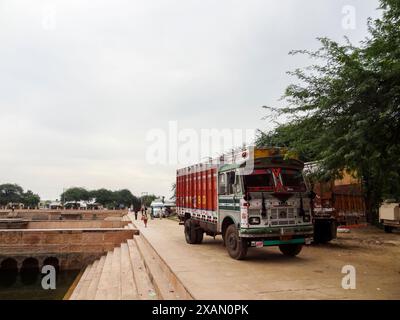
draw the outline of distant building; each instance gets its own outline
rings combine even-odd
[[[7,204],[6,209],[24,209],[24,204],[22,203],[11,203],[11,202]]]
[[[59,201],[54,201],[49,203],[48,202],[47,208],[53,210],[58,210],[63,208],[63,206],[61,202]]]
[[[85,201],[82,200],[78,201],[68,201],[64,203],[64,208],[66,209],[85,210],[99,210],[103,209],[103,206],[99,203],[96,202],[96,199],[91,199],[93,200]]]

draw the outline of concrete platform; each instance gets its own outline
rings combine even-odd
[[[324,299],[400,299],[400,235],[387,235],[378,229],[356,230],[349,234],[339,234],[339,238],[326,245],[314,245],[304,248],[298,257],[290,258],[282,255],[277,248],[249,249],[247,260],[239,261],[231,259],[223,246],[221,237],[214,238],[206,237],[201,245],[190,245],[185,242],[183,226],[168,219],[149,220],[147,229],[140,220],[133,220],[134,224],[189,291],[195,299]],[[356,290],[346,290],[342,288],[341,283],[344,276],[341,272],[344,265],[353,265],[356,269]],[[371,234],[377,234],[385,240],[370,243]]]

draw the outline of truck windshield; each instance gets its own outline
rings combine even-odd
[[[250,175],[245,175],[244,178],[244,183],[246,187],[249,191],[264,190],[272,190],[274,186],[274,181],[272,175],[271,170],[267,169],[263,169],[261,170],[256,170]]]
[[[287,187],[293,187],[297,189],[305,189],[305,186],[303,177],[301,171],[288,169],[282,169],[281,172],[281,176],[283,185]]]

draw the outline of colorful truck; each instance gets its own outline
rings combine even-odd
[[[356,225],[365,222],[365,203],[360,180],[356,178],[345,170],[341,171],[341,178],[321,179],[316,174],[320,168],[320,163],[318,161],[305,163],[304,171],[308,188],[315,193],[315,197],[312,202],[312,213],[314,225],[314,243],[326,243],[337,237],[337,227],[340,225]]]
[[[185,241],[190,244],[201,244],[204,234],[212,236],[222,235],[224,245],[232,258],[239,260],[245,258],[249,247],[278,246],[283,254],[293,256],[299,254],[303,245],[312,243],[313,229],[310,206],[310,194],[306,188],[302,174],[304,164],[295,157],[290,155],[287,149],[280,148],[266,148],[246,147],[212,160],[177,170],[176,195],[176,207],[180,222],[184,227]]]

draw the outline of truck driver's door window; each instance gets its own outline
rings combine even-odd
[[[227,174],[223,173],[219,175],[219,194],[221,195],[225,195],[226,193],[227,182],[226,175]]]
[[[233,195],[235,192],[234,188],[235,186],[235,172],[233,171],[227,173],[227,194],[229,195]]]

